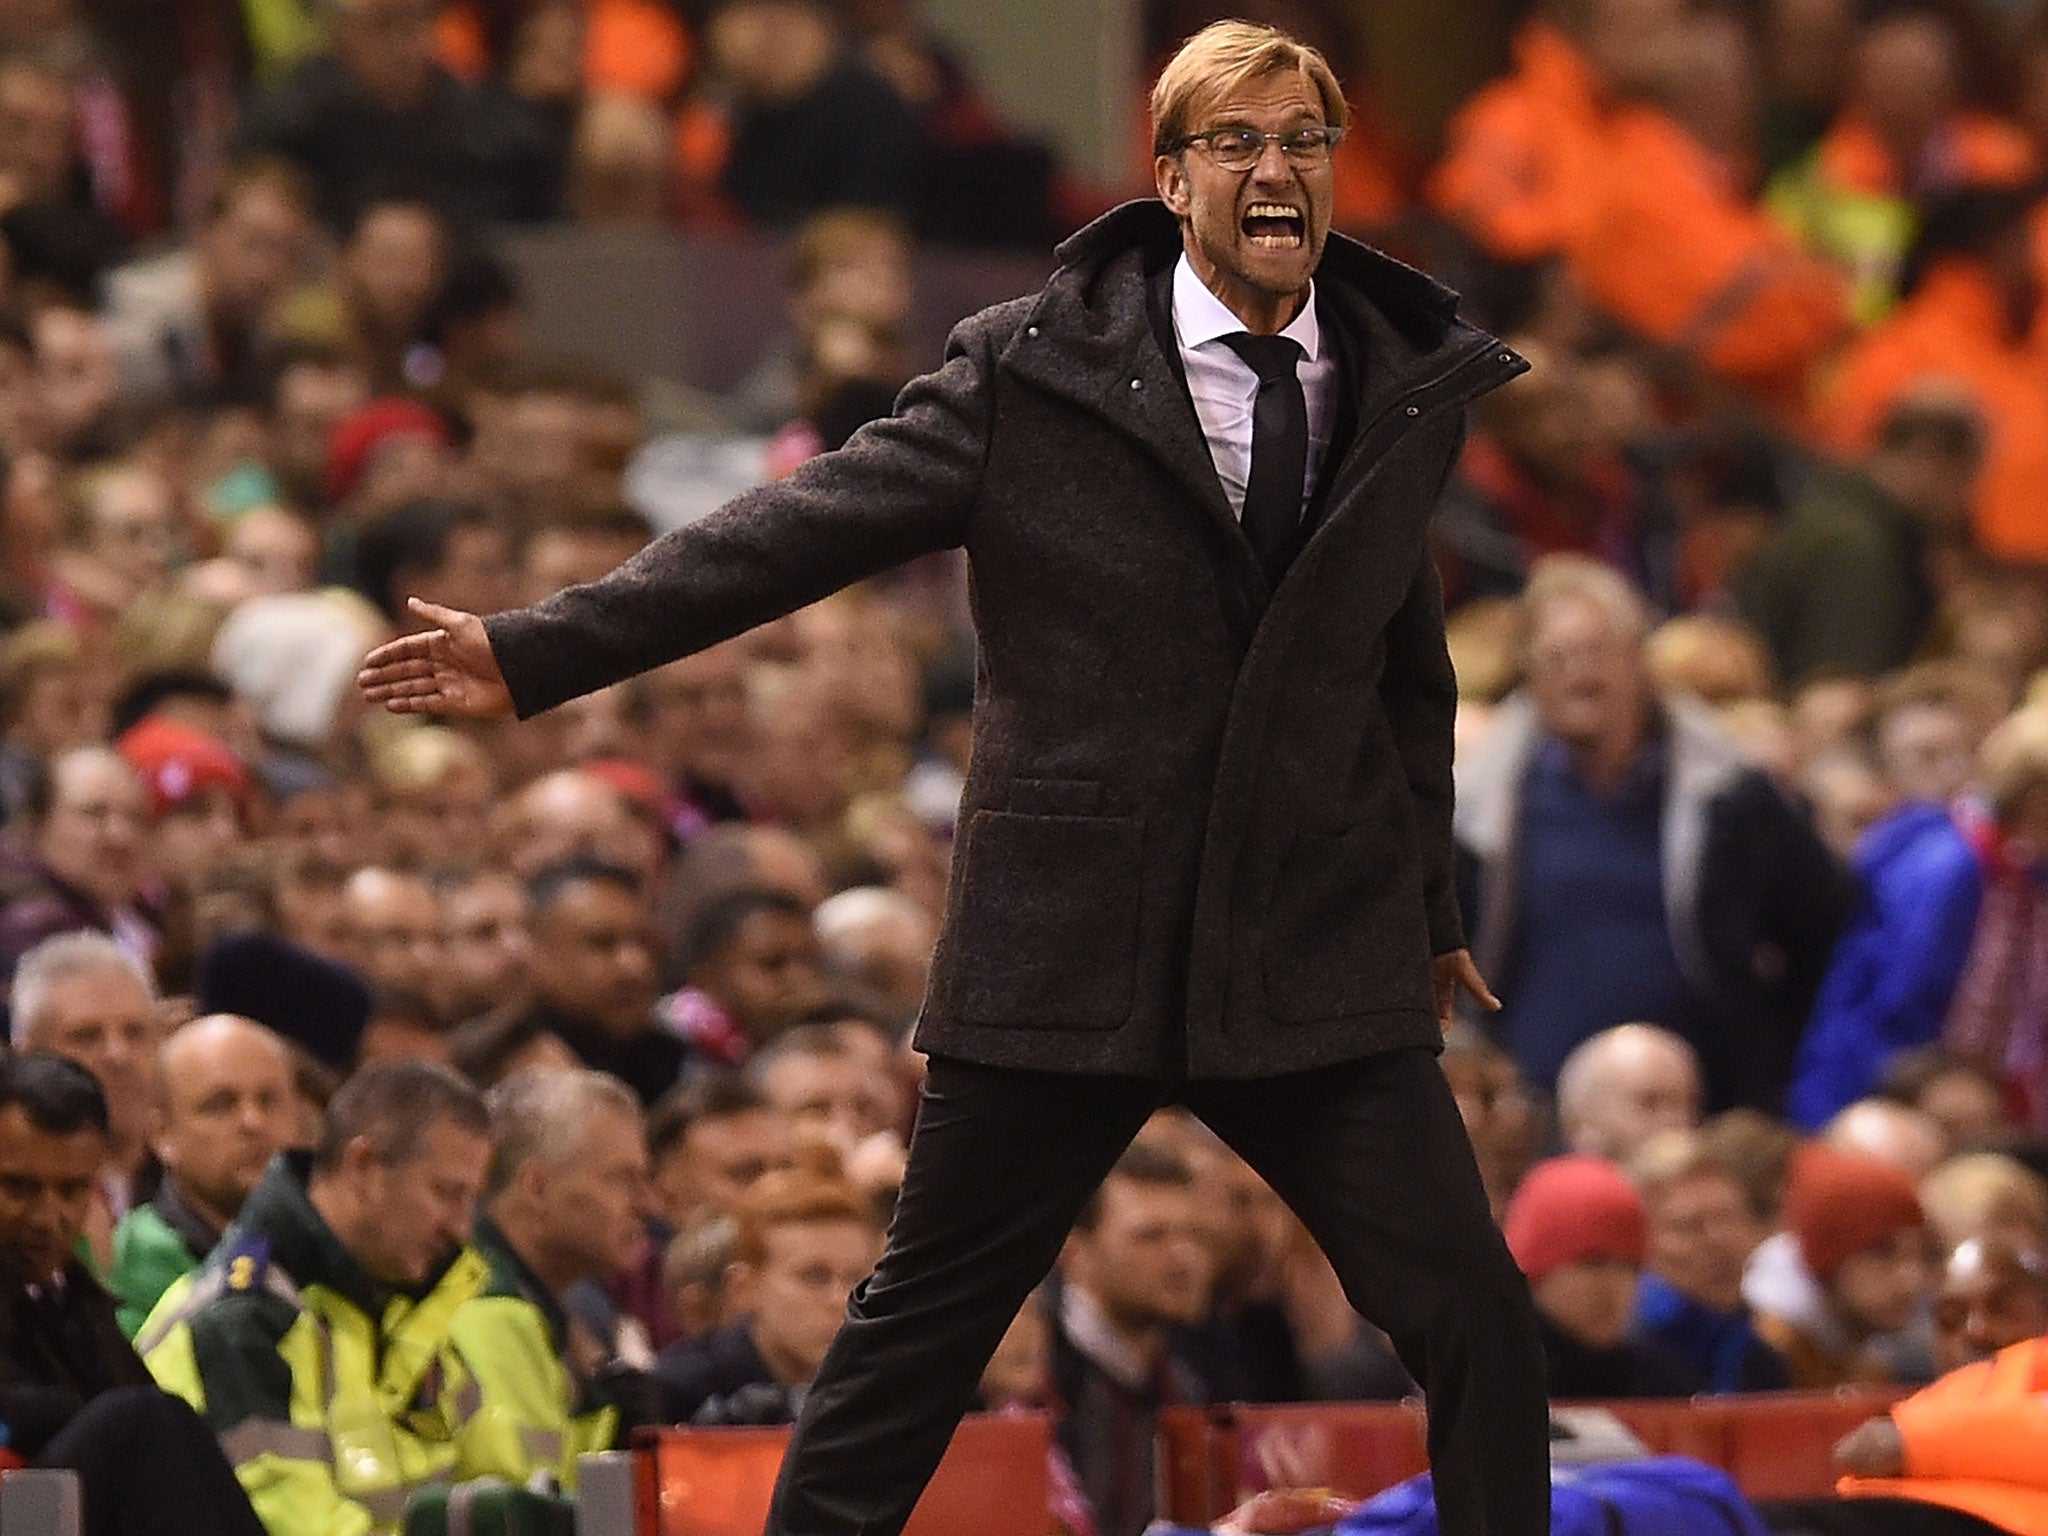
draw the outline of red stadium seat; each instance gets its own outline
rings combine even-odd
[[[790,1431],[785,1428],[672,1429],[647,1432],[641,1444],[651,1470],[643,1487],[648,1495],[641,1513],[641,1536],[760,1536]],[[974,1416],[965,1419],[906,1529],[906,1536],[950,1536],[970,1530],[978,1536],[1043,1536],[1052,1525],[1048,1489],[1049,1421],[1042,1415]]]

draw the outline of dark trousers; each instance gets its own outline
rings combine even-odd
[[[1969,1514],[1924,1502],[1893,1498],[1850,1498],[1759,1503],[1757,1510],[1769,1529],[1780,1536],[2002,1536],[2001,1528]]]
[[[897,1536],[940,1458],[1002,1333],[1051,1266],[1080,1209],[1148,1117],[1166,1104],[1184,1103],[1269,1182],[1327,1252],[1355,1308],[1385,1331],[1428,1396],[1431,1451],[1444,1536],[1545,1536],[1549,1520],[1548,1439],[1542,1356],[1527,1288],[1492,1220],[1468,1139],[1449,1088],[1431,1053],[1407,1049],[1323,1070],[1251,1082],[1168,1083],[991,1068],[933,1059],[887,1248],[874,1274],[853,1293],[846,1320],[806,1397],[768,1523],[768,1536]]]
[[[214,1435],[186,1403],[153,1387],[120,1387],[96,1396],[44,1446],[34,1466],[75,1470],[81,1482],[84,1536],[264,1536],[264,1531]]]

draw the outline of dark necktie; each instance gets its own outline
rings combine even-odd
[[[1309,445],[1306,400],[1296,367],[1305,354],[1301,346],[1291,338],[1238,333],[1221,338],[1257,373],[1260,382],[1254,408],[1252,451],[1241,524],[1271,583],[1276,587],[1295,554],[1299,536]]]

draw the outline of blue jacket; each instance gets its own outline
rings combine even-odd
[[[1727,1313],[1716,1311],[1678,1291],[1659,1277],[1646,1271],[1639,1281],[1632,1338],[1654,1342],[1693,1365],[1705,1380],[1704,1393],[1717,1394],[1784,1390],[1791,1386],[1790,1372],[1782,1358],[1756,1334],[1746,1308]]]
[[[1937,1039],[1969,952],[1984,889],[1984,870],[1972,846],[1945,807],[1911,802],[1876,824],[1864,835],[1855,859],[1864,890],[1824,981],[1798,1055],[1786,1113],[1801,1129],[1817,1129],[1839,1110],[1869,1092],[1894,1054]]]

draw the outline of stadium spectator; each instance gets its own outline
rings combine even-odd
[[[1937,1122],[1923,1112],[1887,1099],[1872,1097],[1861,1099],[1843,1108],[1823,1127],[1821,1138],[1827,1145],[1864,1155],[1896,1168],[1917,1182],[1934,1169],[1950,1152]]]
[[[1157,1410],[1168,1404],[1205,1401],[1206,1384],[1196,1381],[1168,1348],[1172,1330],[1197,1324],[1209,1310],[1216,1262],[1203,1233],[1193,1176],[1183,1161],[1172,1153],[1136,1143],[1118,1162],[1079,1216],[1061,1256],[1055,1293],[1052,1372],[1055,1391],[1067,1412],[1056,1430],[1104,1536],[1136,1536],[1153,1516],[1152,1448]]]
[[[1630,1339],[1629,1326],[1647,1248],[1647,1225],[1642,1198],[1614,1164],[1597,1157],[1573,1155],[1538,1163],[1518,1189],[1502,1223],[1511,1251],[1530,1282],[1545,1350],[1547,1391],[1557,1399],[1689,1396],[1700,1384],[1690,1366],[1656,1342]]]
[[[1968,1242],[1997,1240],[2027,1251],[2048,1250],[2048,1181],[2013,1157],[1999,1152],[1964,1152],[1946,1160],[1920,1180],[1919,1195],[1930,1226],[1942,1250],[1951,1252]]]
[[[1795,1122],[1813,1128],[1875,1084],[1892,1056],[1939,1040],[2040,1103],[2011,1073],[2009,1062],[2024,1059],[2026,1001],[2042,983],[2033,966],[2008,964],[2008,958],[2027,955],[2034,918],[2030,849],[2040,847],[2048,805],[2048,717],[2022,712],[1999,727],[1982,750],[1984,801],[1956,805],[1911,801],[1871,831],[1857,858],[1866,894],[1842,939],[1802,1043],[1788,1106]]]
[[[350,945],[345,957],[380,994],[380,1008],[431,1008],[442,964],[442,920],[439,901],[431,884],[421,874],[372,865],[358,869],[342,886],[342,921]]]
[[[664,1351],[656,1366],[669,1418],[702,1424],[787,1423],[793,1419],[797,1394],[811,1381],[840,1322],[851,1290],[868,1274],[881,1252],[881,1231],[866,1195],[820,1166],[801,1165],[761,1176],[738,1205],[734,1299],[747,1320]]]
[[[910,213],[922,189],[930,147],[916,119],[897,94],[850,49],[834,12],[818,0],[727,0],[712,17],[704,36],[708,74],[726,88],[729,104],[722,113],[705,107],[685,111],[677,136],[678,172],[683,182],[686,212],[726,205],[752,224],[785,230],[822,209],[854,206]]]
[[[860,887],[840,892],[819,905],[812,917],[825,969],[871,993],[899,1026],[915,1018],[924,999],[936,929],[929,913],[904,894],[876,887]]]
[[[1853,471],[1819,466],[1785,518],[1765,539],[1737,574],[1735,592],[1744,616],[1769,646],[1778,671],[1792,687],[1817,677],[1878,677],[1906,666],[1924,643],[1934,616],[1939,581],[1969,542],[1969,508],[1984,445],[1981,425],[1968,403],[1925,389],[1901,399],[1884,417],[1869,455]]]
[[[1628,1163],[1627,1172],[1643,1200],[1646,1218],[1645,1260],[1634,1303],[1632,1336],[1652,1342],[1687,1363],[1707,1393],[1775,1391],[1791,1385],[1786,1363],[1758,1335],[1742,1295],[1745,1266],[1767,1233],[1732,1166],[1693,1131],[1666,1131],[1643,1143]]]
[[[664,1013],[698,1056],[709,1063],[739,1066],[777,1033],[803,1019],[823,1001],[816,937],[805,905],[781,891],[744,888],[713,899],[695,918],[683,939],[678,963],[685,983],[682,991],[664,1002]]]
[[[181,1277],[197,1269],[216,1246],[277,1153],[298,1142],[291,1055],[271,1030],[239,1016],[216,1014],[186,1024],[166,1039],[160,1050],[161,1112],[150,1143],[163,1173],[153,1197],[124,1216],[114,1235],[110,1286],[118,1300],[121,1331],[132,1339],[163,1293]]]
[[[205,223],[189,246],[141,259],[107,275],[105,314],[119,369],[124,404],[146,410],[166,403],[195,404],[256,394],[265,370],[277,360],[279,308],[304,269],[311,231],[308,188],[297,172],[281,162],[256,160],[235,168],[213,198]]]
[[[569,125],[516,91],[462,86],[435,61],[433,47],[434,9],[415,0],[352,0],[333,17],[329,45],[259,91],[249,105],[241,133],[245,151],[281,157],[299,167],[314,185],[320,215],[332,228],[345,228],[372,199],[395,188],[464,218],[546,217],[556,207]]]
[[[1458,1038],[1459,1030],[1441,1056],[1442,1069],[1452,1088],[1476,1156],[1496,1220],[1503,1212],[1514,1189],[1538,1155],[1538,1142],[1546,1132],[1539,1109],[1511,1056],[1487,1042]]]
[[[1933,1290],[1925,1221],[1911,1179],[1893,1167],[1864,1156],[1810,1144],[1794,1158],[1781,1229],[1752,1256],[1742,1293],[1756,1315],[1758,1333],[1786,1360],[1795,1387],[1814,1391],[1856,1383],[1926,1380],[1931,1374],[1926,1342],[1912,1331]]]
[[[7,1426],[9,1452],[38,1466],[69,1469],[80,1477],[86,1536],[169,1536],[199,1528],[225,1536],[262,1536],[262,1530],[211,1434],[184,1406],[161,1394],[116,1325],[112,1299],[77,1255],[95,1178],[106,1152],[106,1107],[90,1074],[75,1064],[38,1051],[0,1058],[0,1422]]]
[[[687,1230],[707,1215],[734,1211],[755,1182],[765,1174],[790,1166],[794,1153],[790,1129],[784,1116],[770,1105],[751,1076],[730,1070],[711,1070],[697,1074],[663,1096],[650,1113],[649,1132],[655,1183],[665,1214],[678,1229]]]
[[[101,1086],[107,1112],[106,1163],[101,1171],[97,1201],[90,1222],[93,1251],[104,1262],[110,1250],[113,1225],[138,1201],[150,1154],[149,1140],[159,1090],[157,996],[148,970],[110,937],[88,930],[60,933],[29,950],[17,972],[11,1002],[12,1041],[19,1049],[48,1051],[84,1065]]]
[[[1877,1094],[1920,1110],[1939,1122],[1950,1148],[1961,1149],[1991,1140],[2002,1132],[2006,1124],[2004,1099],[2000,1080],[1988,1071],[1940,1047],[1931,1046],[1893,1056],[1878,1084]]]
[[[650,1105],[677,1082],[687,1057],[684,1043],[657,1025],[654,962],[639,882],[630,871],[588,859],[571,859],[543,870],[529,883],[532,1001],[509,1004],[486,1017],[528,1019],[561,1040],[584,1064],[622,1079]]]
[[[1654,698],[1641,652],[1650,621],[1643,599],[1619,575],[1582,557],[1556,556],[1538,567],[1525,598],[1527,695],[1502,707],[1480,749],[1460,767],[1456,825],[1475,961],[1497,981],[1506,1007],[1489,1022],[1533,1085],[1549,1089],[1570,1050],[1600,1030],[1633,1019],[1657,1019],[1687,1040],[1699,1056],[1707,1108],[1775,1104],[1789,1075],[1793,1046],[1850,900],[1849,882],[1806,821],[1689,700]],[[1595,993],[1582,985],[1588,975],[1604,979]],[[1774,957],[1759,968],[1759,941]]]
[[[538,1472],[551,1472],[566,1490],[576,1488],[578,1455],[611,1448],[652,1407],[648,1391],[634,1392],[634,1372],[616,1366],[612,1341],[583,1335],[562,1304],[566,1292],[580,1281],[606,1281],[624,1272],[641,1254],[650,1199],[647,1157],[638,1099],[622,1084],[597,1072],[540,1070],[515,1072],[490,1094],[493,1146],[490,1174],[473,1242],[492,1270],[486,1289],[456,1312],[450,1334],[483,1391],[470,1469],[524,1484]]]
[[[1626,1164],[1650,1139],[1663,1132],[1695,1128],[1700,1116],[1700,1085],[1696,1056],[1680,1037],[1650,1024],[1624,1024],[1598,1034],[1575,1048],[1558,1072],[1557,1111],[1561,1138],[1568,1151]]]
[[[450,1334],[454,1316],[487,1283],[487,1265],[466,1245],[491,1151],[486,1107],[472,1089],[444,1067],[393,1061],[364,1069],[330,1100],[318,1151],[277,1160],[245,1204],[232,1234],[203,1269],[169,1290],[138,1336],[138,1346],[159,1384],[195,1407],[214,1430],[271,1536],[325,1530],[394,1531],[409,1493],[465,1474],[463,1429],[474,1416],[469,1371]]]
[[[530,985],[531,949],[527,893],[522,885],[505,872],[486,867],[437,879],[437,893],[443,920],[443,957],[436,1001],[443,1018],[462,1021],[522,999]]]
[[[2023,1341],[2048,1333],[2048,1260],[2035,1247],[2017,1246],[2001,1237],[1967,1241],[1953,1248],[1944,1267],[1933,1310],[1935,1361],[1942,1374],[1990,1357]]]

